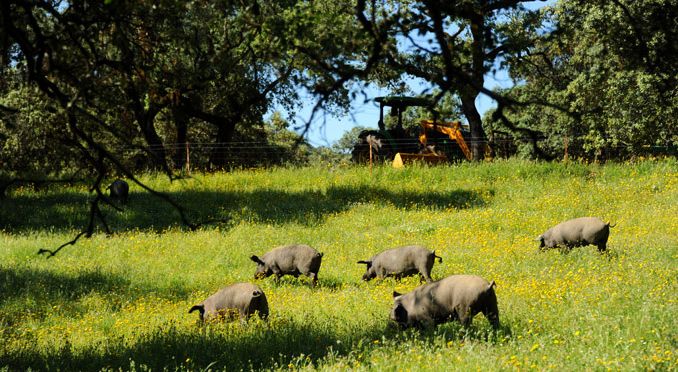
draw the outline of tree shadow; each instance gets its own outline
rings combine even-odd
[[[95,270],[89,271],[80,271],[72,276],[56,273],[45,270],[38,270],[26,268],[12,268],[0,267],[0,301],[0,305],[13,298],[28,297],[42,299],[47,301],[55,299],[68,300],[75,300],[93,291],[110,292],[129,285],[128,281],[124,278]]]
[[[305,364],[316,363],[328,355],[348,355],[358,339],[374,339],[380,330],[337,337],[323,328],[305,323],[278,319],[273,325],[258,321],[243,325],[237,323],[217,324],[206,326],[197,325],[192,329],[179,330],[171,325],[144,336],[137,342],[132,343],[124,340],[110,340],[107,346],[93,345],[84,349],[77,349],[67,344],[49,351],[23,350],[4,356],[4,364],[11,369],[21,370],[34,369],[83,370],[118,369],[127,370],[135,368],[157,370],[205,370],[255,370],[277,368],[287,368],[290,362],[297,360]]]
[[[170,289],[152,288],[141,286],[132,286],[129,280],[116,274],[94,270],[77,271],[71,275],[27,268],[9,268],[0,266],[0,305],[1,313],[7,322],[19,321],[27,313],[41,318],[51,311],[53,305],[57,304],[65,306],[59,310],[73,317],[86,310],[77,305],[78,300],[95,292],[107,298],[121,297],[137,299],[151,292],[170,299],[184,299],[189,297],[191,292],[188,288],[183,287],[179,288],[175,285]],[[116,308],[115,301],[111,300],[112,307]]]
[[[24,350],[4,356],[6,365],[12,369],[48,369],[71,370],[127,369],[174,370],[180,369],[197,370],[241,370],[284,369],[311,365],[318,368],[325,358],[345,357],[357,353],[369,355],[372,350],[381,347],[372,343],[373,340],[383,340],[394,345],[409,341],[434,344],[439,343],[442,336],[445,341],[474,339],[481,342],[496,343],[504,338],[504,330],[487,330],[483,328],[441,328],[426,330],[400,330],[392,326],[376,327],[371,330],[363,330],[346,334],[334,334],[326,327],[301,321],[284,320],[279,318],[268,323],[257,320],[244,325],[236,323],[197,325],[193,328],[180,330],[170,324],[142,337],[136,342],[131,343],[127,340],[110,340],[107,345],[92,345],[84,349],[76,349],[67,344],[49,351]]]
[[[169,194],[187,209],[189,218],[193,221],[229,220],[233,223],[243,221],[277,224],[293,223],[305,225],[314,225],[322,222],[326,216],[347,210],[358,204],[373,204],[404,209],[431,209],[436,210],[478,208],[487,205],[494,196],[494,190],[454,190],[446,192],[432,190],[423,192],[411,191],[392,191],[385,188],[368,186],[350,187],[331,187],[325,191],[305,191],[295,192],[270,189],[259,189],[252,191],[184,191]],[[61,230],[80,229],[86,225],[88,217],[88,195],[69,192],[23,195],[4,200],[0,216],[0,229],[12,232],[31,231],[47,229]],[[122,212],[107,206],[103,207],[104,214],[113,231],[124,231],[130,229],[148,230],[158,232],[180,224],[179,215],[170,205],[148,194],[132,193]]]
[[[466,326],[457,321],[449,321],[435,326],[419,328],[415,327],[404,329],[399,325],[390,321],[384,339],[390,340],[396,344],[409,343],[420,343],[432,345],[448,345],[451,343],[463,342],[461,343],[472,342],[482,343],[490,345],[496,345],[504,343],[513,337],[513,328],[511,324],[507,323],[500,323],[499,327],[495,329],[491,326],[483,316],[479,316],[470,325]]]

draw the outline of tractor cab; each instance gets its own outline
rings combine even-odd
[[[384,97],[376,97],[374,100],[380,104],[380,114],[378,124],[380,130],[385,130],[384,119],[384,107],[390,107],[389,115],[397,118],[396,129],[403,130],[402,119],[403,112],[409,107],[427,107],[434,117],[434,120],[437,115],[432,102],[425,98],[402,96],[386,96]]]

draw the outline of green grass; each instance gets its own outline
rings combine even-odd
[[[375,168],[372,177],[366,168],[322,167],[263,170],[203,175],[172,183],[161,177],[147,175],[143,179],[185,205],[192,219],[229,218],[227,223],[206,225],[193,233],[179,226],[176,211],[134,186],[124,212],[104,209],[115,235],[98,234],[63,250],[51,260],[35,254],[41,248],[52,249],[73,238],[87,218],[87,188],[15,189],[0,205],[0,369],[110,370],[287,369],[469,370],[536,369],[572,370],[589,369],[678,369],[678,162],[671,160],[601,165],[500,161],[487,164],[464,163],[447,167]],[[364,266],[355,263],[381,250],[404,244],[424,244],[444,258],[433,270],[434,279],[457,273],[474,273],[496,282],[502,327],[494,332],[481,314],[468,329],[450,322],[434,329],[400,331],[388,323],[392,290],[408,291],[419,285],[418,279],[360,282]],[[255,281],[266,291],[271,309],[271,320],[201,325],[188,309],[222,286],[238,281],[253,281],[254,265],[248,257],[287,243],[306,243],[325,253],[318,288],[311,288],[305,278]],[[584,215],[598,216],[615,224],[608,243],[609,255],[600,255],[594,246],[577,248],[568,253],[555,250],[539,253],[535,237],[561,220]]]

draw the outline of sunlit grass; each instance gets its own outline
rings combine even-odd
[[[164,191],[186,206],[192,219],[228,219],[191,232],[179,225],[175,211],[133,185],[129,204],[123,212],[105,209],[115,235],[98,234],[48,259],[35,255],[39,248],[53,248],[72,238],[86,218],[87,188],[12,191],[0,209],[0,365],[15,369],[203,369],[343,369],[348,368],[454,370],[541,369],[678,369],[678,283],[678,167],[675,160],[604,165],[535,163],[514,161],[440,167],[376,168],[372,177],[365,168],[322,167],[263,170],[203,175],[172,183],[159,176],[144,176],[143,180]],[[468,330],[452,322],[426,331],[401,331],[388,325],[393,290],[408,291],[419,285],[418,279],[360,282],[364,266],[355,263],[383,249],[406,244],[424,244],[444,258],[432,271],[433,278],[468,272],[496,281],[502,328],[495,333],[480,314]],[[270,322],[233,323],[200,325],[188,309],[221,287],[234,282],[253,281],[254,266],[248,256],[266,252],[278,244],[307,243],[325,254],[319,276],[321,287],[312,289],[307,278],[257,281],[267,294],[271,310]],[[584,215],[598,216],[614,224],[608,245],[611,254],[601,256],[593,245],[565,253],[555,250],[539,253],[534,237],[561,220]]]

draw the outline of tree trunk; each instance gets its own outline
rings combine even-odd
[[[150,109],[150,110],[144,112],[140,110],[135,110],[135,114],[139,127],[148,147],[148,151],[150,154],[150,166],[154,169],[161,169],[165,171],[169,170],[165,156],[166,155],[165,146],[162,142],[162,140],[155,129],[155,117],[159,114],[157,110]]]
[[[466,141],[471,143],[470,144],[473,160],[478,161],[484,159],[485,150],[485,146],[487,142],[487,138],[482,125],[482,119],[475,105],[475,100],[479,92],[474,93],[466,90],[460,94],[462,103],[462,110],[469,123],[471,134],[471,138]]]
[[[155,170],[162,170],[168,173],[170,172],[166,159],[166,152],[163,143],[154,126],[155,119],[160,110],[159,108],[152,104],[146,109],[140,94],[132,83],[126,89],[128,95],[134,98],[132,102],[132,108],[135,119],[144,138],[148,147],[150,157],[148,165]]]
[[[481,88],[484,84],[485,64],[485,56],[484,52],[485,46],[485,19],[483,13],[476,13],[470,16],[472,40],[471,47],[472,54],[471,59],[471,81],[464,86],[460,91],[460,96],[462,103],[462,110],[470,125],[471,137],[471,150],[474,161],[481,161],[484,157],[487,137],[482,126],[482,119],[475,105],[475,100],[478,96]]]
[[[162,140],[157,133],[152,123],[146,123],[142,128],[143,135],[148,145],[150,154],[151,165],[153,169],[167,169],[166,156],[166,152]]]
[[[182,109],[174,107],[172,112],[177,133],[177,146],[179,146],[173,156],[173,164],[175,169],[182,169],[185,165],[187,156],[186,151],[187,134],[189,117]]]
[[[214,122],[212,123],[217,125],[217,133],[215,141],[216,146],[210,156],[210,163],[218,169],[222,169],[226,167],[228,163],[228,156],[235,128],[235,124],[224,119],[225,120],[220,120],[218,124]]]
[[[183,102],[181,109],[187,116],[197,118],[213,125],[217,128],[217,132],[213,149],[209,156],[209,161],[211,165],[218,169],[224,169],[228,162],[228,155],[231,148],[231,143],[235,129],[235,123],[238,121],[232,117],[226,117],[210,113],[203,111],[197,107],[193,106],[191,102]]]

